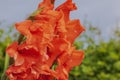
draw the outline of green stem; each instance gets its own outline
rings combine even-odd
[[[4,72],[5,72],[9,65],[9,60],[10,58],[7,53],[5,56],[5,61],[4,68]]]
[[[5,72],[9,65],[10,56],[9,58],[8,54],[5,54],[5,60],[4,67],[4,71],[2,75],[1,80],[8,80],[7,76],[6,76]]]

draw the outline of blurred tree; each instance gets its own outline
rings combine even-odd
[[[3,29],[0,29],[0,79],[3,73],[7,68],[7,65],[10,65],[7,63],[10,63],[6,61],[9,61],[9,57],[7,55],[5,51],[6,51],[6,47],[15,39],[16,39],[17,35],[16,34],[18,33],[11,34],[14,32],[13,29],[13,24],[12,27],[11,25],[6,33]]]
[[[115,32],[114,37],[115,38],[111,38],[108,42],[104,42],[102,38],[101,37],[100,30],[95,27],[94,27],[91,25],[89,25],[87,29],[88,29],[86,33],[83,34],[81,39],[78,39],[78,41],[76,41],[74,45],[76,45],[76,48],[79,49],[84,49],[85,51],[85,57],[81,65],[76,67],[71,71],[69,80],[120,80],[120,67],[119,69],[120,65],[120,35],[119,37],[120,31],[118,31],[118,29],[113,32]],[[97,42],[95,38],[95,37],[99,38]]]

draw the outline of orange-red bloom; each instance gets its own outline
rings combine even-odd
[[[84,53],[85,52],[76,50],[74,46],[73,47],[73,43],[75,40],[80,34],[80,33],[84,31],[84,27],[81,25],[79,20],[70,20],[69,15],[71,10],[73,10],[77,9],[74,3],[72,3],[72,0],[68,0],[64,3],[54,10],[53,11],[54,5],[53,6],[54,0],[43,0],[43,2],[39,4],[38,9],[40,8],[44,8],[43,9],[38,15],[37,13],[33,20],[26,20],[22,22],[18,23],[16,23],[16,28],[25,38],[26,39],[19,44],[17,43],[19,42],[15,42],[10,45],[6,50],[10,57],[14,58],[14,64],[10,66],[6,72],[10,80],[56,80],[54,79],[61,80],[68,80],[69,73],[72,68],[80,64],[82,61],[84,57]]]

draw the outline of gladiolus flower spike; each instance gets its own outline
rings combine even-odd
[[[12,43],[6,50],[7,54],[14,59],[14,63],[11,65],[9,67],[6,72],[6,73],[10,80],[68,80],[70,70],[74,67],[79,65],[82,61],[84,57],[84,52],[75,49],[75,46],[73,46],[73,43],[75,40],[80,34],[82,32],[85,30],[83,26],[81,25],[79,20],[70,20],[69,16],[70,12],[70,11],[78,9],[74,3],[72,3],[72,0],[67,0],[61,5],[55,9],[54,8],[54,4],[53,4],[55,0],[42,0],[44,1],[40,3],[38,7],[38,11],[32,15],[32,20],[29,19],[22,22],[18,23],[15,24],[17,30],[24,36],[25,40],[20,43],[20,45],[18,41]]]

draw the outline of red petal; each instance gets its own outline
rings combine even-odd
[[[73,2],[72,4],[72,0],[67,0],[67,1],[55,9],[58,11],[62,10],[64,14],[65,20],[65,22],[69,21],[69,15],[71,10],[73,10],[77,9],[77,8]]]
[[[54,38],[52,42],[52,46],[53,47],[49,46],[49,50],[48,53],[49,57],[48,61],[45,62],[50,66],[51,66],[56,59],[60,54],[63,54],[61,53],[70,47],[70,44],[65,40],[61,38],[62,39],[56,38]]]
[[[18,46],[18,42],[15,42],[11,44],[6,50],[7,54],[11,57],[15,57],[16,54],[17,56],[17,51],[16,51]]]
[[[71,42],[72,44],[74,41],[80,34],[82,32],[85,30],[82,25],[81,25],[79,20],[71,20],[73,21],[69,21],[66,26],[67,31],[66,36],[67,34],[67,40]]]
[[[54,6],[51,2],[51,0],[42,0],[44,1],[40,3],[38,7],[39,8],[44,8],[45,11],[47,8],[47,10],[55,8],[54,7]],[[52,0],[53,2],[55,1],[53,0]]]
[[[66,71],[70,71],[73,67],[80,65],[80,64],[82,61],[84,57],[84,52],[83,51],[79,51],[75,50],[75,52],[74,50],[69,60],[65,63],[65,68],[68,70]]]
[[[25,35],[30,34],[28,28],[31,26],[32,22],[31,20],[27,20],[25,21],[20,23],[16,23],[15,25],[17,30],[22,34]]]

